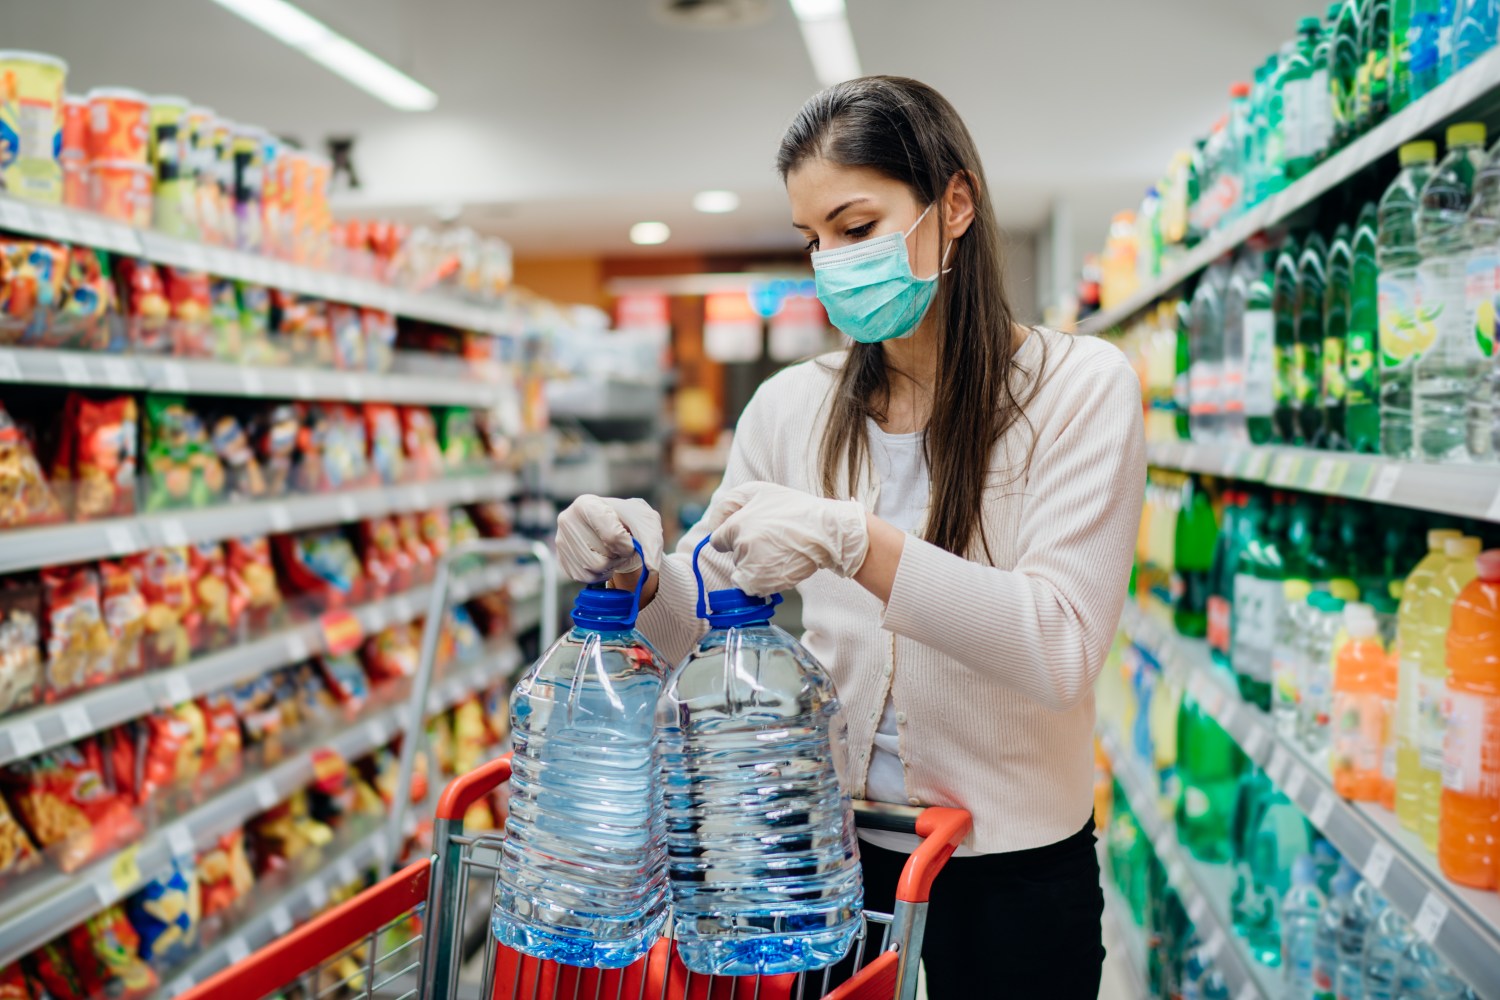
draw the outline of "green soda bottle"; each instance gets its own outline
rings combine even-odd
[[[1243,543],[1245,493],[1230,489],[1224,493],[1220,528],[1215,540],[1213,562],[1209,578],[1207,606],[1207,642],[1213,662],[1226,668],[1230,666],[1231,639],[1233,623],[1233,586],[1239,547]]]
[[[1411,89],[1409,33],[1415,0],[1390,0],[1389,48],[1388,65],[1388,113],[1393,114],[1405,108],[1411,101]]]
[[[1316,438],[1321,424],[1321,407],[1322,349],[1324,336],[1323,301],[1327,283],[1327,247],[1321,235],[1314,233],[1308,239],[1298,260],[1296,308],[1296,335],[1292,376],[1293,406],[1296,414],[1293,441],[1298,444],[1308,444]]]
[[[1212,569],[1217,527],[1214,510],[1204,487],[1191,475],[1184,480],[1181,506],[1177,513],[1174,534],[1173,613],[1174,625],[1181,635],[1201,639],[1207,632],[1207,611],[1209,576]]]
[[[1360,46],[1360,0],[1344,0],[1334,6],[1329,30],[1331,38],[1330,99],[1333,121],[1332,147],[1340,148],[1356,136],[1358,75],[1362,61]]]
[[[1353,260],[1350,229],[1347,224],[1339,224],[1329,251],[1324,306],[1324,329],[1320,388],[1322,419],[1312,442],[1314,447],[1335,450],[1348,448],[1345,433],[1346,384],[1345,375],[1345,346],[1348,334],[1351,305]]]
[[[1263,149],[1263,198],[1271,196],[1283,189],[1287,182],[1285,169],[1288,122],[1284,86],[1286,72],[1290,69],[1297,46],[1296,41],[1284,42],[1276,57],[1276,67],[1268,79],[1267,100],[1266,139]]]
[[[1275,389],[1276,377],[1275,327],[1272,292],[1274,254],[1267,250],[1251,250],[1243,263],[1246,285],[1242,351],[1244,360],[1244,406],[1247,436],[1255,444],[1269,444],[1274,438]]]
[[[1185,299],[1177,301],[1174,382],[1174,408],[1175,428],[1178,439],[1190,440],[1190,342],[1191,316],[1190,303]]]
[[[1236,794],[1238,777],[1244,758],[1237,745],[1190,694],[1184,696],[1179,710],[1177,760],[1183,791],[1176,804],[1176,823],[1181,841],[1195,858],[1203,862],[1220,863],[1229,859],[1229,828]]]
[[[1299,248],[1295,240],[1289,235],[1275,258],[1272,288],[1272,308],[1274,320],[1273,356],[1275,373],[1273,384],[1274,407],[1273,416],[1273,439],[1279,443],[1290,444],[1296,439],[1296,415],[1294,385],[1296,358],[1298,259]]]
[[[1281,78],[1283,114],[1283,170],[1286,182],[1290,183],[1306,174],[1317,161],[1317,152],[1314,148],[1322,130],[1322,114],[1323,95],[1315,92],[1314,64],[1321,31],[1320,23],[1316,17],[1304,17],[1299,21],[1293,47]]]
[[[1272,782],[1259,767],[1252,763],[1243,771],[1237,786],[1235,802],[1230,824],[1230,866],[1234,876],[1229,909],[1232,927],[1241,938],[1248,938],[1248,931],[1256,922],[1263,903],[1256,893],[1250,866],[1251,843],[1267,798],[1273,790]]]
[[[1251,527],[1237,565],[1234,586],[1234,625],[1231,638],[1232,662],[1241,696],[1264,710],[1270,710],[1271,660],[1276,628],[1281,616],[1283,601],[1283,548],[1287,519],[1287,506],[1281,493],[1274,493],[1268,510],[1254,497],[1246,510]]]
[[[1391,75],[1390,71],[1392,0],[1364,0],[1364,11],[1360,21],[1360,47],[1362,60],[1357,83],[1356,132],[1361,134],[1383,121],[1389,112]]]
[[[1348,325],[1344,353],[1345,399],[1344,433],[1350,450],[1366,454],[1379,454],[1380,448],[1378,342],[1379,313],[1378,298],[1379,269],[1377,261],[1378,247],[1377,210],[1374,203],[1367,203],[1359,213],[1351,246],[1353,259],[1349,303]]]

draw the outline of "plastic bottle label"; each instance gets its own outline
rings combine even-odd
[[[1265,683],[1270,681],[1271,667],[1270,658],[1279,603],[1280,587],[1275,581],[1262,580],[1245,574],[1236,574],[1234,587],[1235,627],[1233,637],[1235,670],[1254,681]]]
[[[1444,763],[1444,738],[1445,722],[1443,710],[1445,692],[1445,679],[1424,674],[1418,677],[1418,743],[1420,766],[1423,770],[1441,773]]]
[[[1282,89],[1283,107],[1281,155],[1285,161],[1296,160],[1306,155],[1310,151],[1307,145],[1311,128],[1308,112],[1311,104],[1308,100],[1311,81],[1304,79],[1284,81]]]
[[[1383,749],[1381,739],[1384,730],[1382,704],[1379,694],[1338,692],[1334,695],[1331,721],[1330,768],[1336,779],[1341,773],[1352,778],[1365,778],[1379,773],[1382,766]]]
[[[1221,653],[1228,654],[1230,646],[1232,606],[1230,600],[1221,595],[1211,595],[1207,601],[1207,641],[1210,648]]]
[[[1420,722],[1421,714],[1419,689],[1420,667],[1417,661],[1410,657],[1402,657],[1399,662],[1398,677],[1398,698],[1394,740],[1406,747],[1416,747],[1420,739]]]
[[[1293,346],[1292,397],[1300,405],[1310,405],[1316,401],[1319,389],[1320,373],[1309,368],[1315,361],[1306,343],[1299,342]]]
[[[1324,338],[1323,346],[1321,391],[1323,404],[1336,406],[1343,402],[1346,396],[1346,386],[1344,372],[1344,339],[1335,336]]]
[[[1470,257],[1467,265],[1465,283],[1465,304],[1476,346],[1483,357],[1491,357],[1494,351],[1495,323],[1496,268],[1500,263],[1500,257],[1492,252],[1477,252]]]
[[[1417,360],[1439,340],[1445,341],[1444,352],[1457,345],[1456,332],[1462,332],[1468,323],[1465,308],[1465,268],[1463,262],[1449,257],[1436,257],[1424,260],[1417,270],[1417,302],[1419,307],[1413,339],[1414,343],[1413,360]],[[1462,341],[1467,344],[1473,344],[1473,337],[1463,336]]]
[[[1428,320],[1422,319],[1421,298],[1421,284],[1414,272],[1404,271],[1398,274],[1383,271],[1377,280],[1377,307],[1379,319],[1379,347],[1382,367],[1388,368],[1414,361],[1421,352],[1419,345],[1424,339],[1420,326],[1427,324]],[[1435,327],[1424,340],[1430,344],[1431,336],[1435,336]]]
[[[1330,98],[1329,71],[1325,68],[1315,70],[1309,82],[1304,110],[1307,127],[1303,141],[1303,156],[1316,156],[1327,148],[1333,132],[1333,108]]]
[[[1347,404],[1351,407],[1375,403],[1379,397],[1376,379],[1376,331],[1364,329],[1351,329],[1347,336],[1344,363],[1345,397]]]
[[[1455,793],[1491,799],[1500,798],[1500,712],[1500,698],[1448,689],[1444,699],[1445,730],[1442,765],[1442,784],[1444,789]]]
[[[1278,639],[1273,646],[1271,661],[1273,712],[1278,706],[1284,710],[1295,710],[1301,698],[1301,686],[1298,668],[1299,662],[1298,654],[1293,639],[1287,638],[1286,640]]]
[[[1244,383],[1244,409],[1247,417],[1270,417],[1275,405],[1275,379],[1276,361],[1274,339],[1274,317],[1270,309],[1255,309],[1245,312],[1243,325]]]

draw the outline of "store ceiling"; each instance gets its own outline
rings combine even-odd
[[[795,21],[783,0],[771,0],[771,15],[750,27],[710,30],[669,24],[653,12],[661,0],[299,0],[304,9],[432,87],[441,96],[437,110],[423,114],[395,112],[207,0],[4,0],[4,45],[54,52],[71,63],[70,90],[111,83],[184,94],[225,114],[319,145],[328,134],[354,133],[363,189],[348,208],[428,219],[438,204],[462,204],[464,221],[508,237],[522,253],[636,252],[625,236],[631,222],[665,220],[675,236],[661,251],[797,248],[772,164],[781,129],[817,85]],[[846,0],[864,71],[912,75],[934,84],[955,102],[979,141],[1003,224],[1019,233],[1040,227],[1057,198],[1069,202],[1079,252],[1099,245],[1111,210],[1133,204],[1176,147],[1223,112],[1227,88],[1284,39],[1319,0]],[[741,193],[744,207],[731,215],[701,216],[689,204],[694,191],[724,187]]]

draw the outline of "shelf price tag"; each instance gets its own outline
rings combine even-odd
[[[64,353],[57,356],[57,361],[62,380],[70,386],[80,386],[92,384],[93,380],[84,359],[69,353]]]
[[[164,683],[165,707],[170,708],[191,701],[194,695],[192,686],[186,675],[178,671],[167,674],[163,679]]]
[[[1246,754],[1253,759],[1258,760],[1264,748],[1267,736],[1264,729],[1258,725],[1252,724],[1245,736],[1243,743],[1243,747]]]
[[[1326,493],[1336,493],[1347,475],[1347,464],[1337,459],[1325,457],[1318,460],[1314,465],[1308,488],[1313,492]]]
[[[250,949],[242,936],[236,935],[227,940],[225,944],[225,953],[230,965],[238,964],[250,955]]]
[[[315,878],[306,885],[306,894],[313,911],[321,910],[326,905],[328,898],[328,891],[321,878]]]
[[[1264,450],[1254,449],[1247,454],[1240,470],[1241,476],[1246,479],[1259,481],[1264,479],[1270,460],[1270,453]]]
[[[478,497],[478,487],[476,482],[472,479],[465,479],[459,485],[459,492],[462,502],[467,503],[473,502]]]
[[[1278,745],[1273,750],[1269,761],[1265,769],[1268,777],[1279,787],[1284,787],[1287,769],[1290,765],[1290,757],[1282,746]]]
[[[1246,981],[1235,994],[1234,1000],[1256,1000],[1260,995],[1259,991],[1253,981]]]
[[[1289,454],[1282,454],[1277,457],[1272,465],[1267,481],[1272,485],[1289,487],[1295,485],[1300,466],[1300,459],[1296,456]]]
[[[169,547],[179,547],[188,544],[188,538],[181,522],[173,517],[159,522],[159,530],[162,543]]]
[[[366,727],[366,734],[372,748],[384,746],[390,737],[390,729],[384,717],[378,717],[369,721]]]
[[[166,361],[161,364],[161,377],[163,386],[170,391],[186,392],[189,386],[186,369],[180,362]]]
[[[24,378],[19,361],[14,352],[8,350],[0,350],[0,381],[13,382],[23,382]]]
[[[1289,800],[1295,803],[1306,781],[1306,771],[1299,765],[1293,764],[1290,768],[1290,772],[1287,776],[1283,789]]]
[[[1373,844],[1361,871],[1367,880],[1378,889],[1383,889],[1387,877],[1394,858],[1394,852],[1384,841],[1377,841]]]
[[[257,803],[262,810],[271,809],[281,801],[281,796],[273,782],[269,779],[261,779],[255,786],[254,792]]]
[[[124,359],[117,357],[107,357],[102,361],[106,383],[116,387],[128,387],[138,385],[140,380],[129,364]]]
[[[261,373],[258,369],[251,367],[244,367],[239,370],[241,385],[243,391],[247,396],[260,397],[265,395],[264,381]]]
[[[19,721],[7,723],[0,723],[0,731],[8,732],[11,754],[14,759],[22,759],[32,756],[41,751],[42,743],[35,724],[29,721]]]
[[[299,631],[288,636],[286,640],[286,655],[288,663],[296,663],[306,660],[310,654],[309,645],[304,635]]]
[[[179,823],[168,827],[165,832],[169,848],[174,858],[192,858],[196,850],[195,841],[185,824]]]
[[[68,740],[77,740],[93,732],[94,728],[87,709],[83,706],[75,703],[64,706],[61,712],[61,720],[64,732]]]
[[[1325,827],[1331,815],[1334,805],[1335,797],[1331,792],[1321,791],[1308,813],[1308,817],[1314,826],[1321,830]]]
[[[278,503],[270,505],[267,509],[268,522],[273,533],[284,533],[290,531],[293,526],[293,521],[289,510],[285,504]]]
[[[358,504],[354,497],[346,495],[338,498],[338,508],[340,518],[344,521],[354,521],[360,519],[360,512]]]
[[[132,845],[119,852],[110,864],[109,879],[114,889],[120,894],[128,893],[143,880],[138,863],[139,845]]]
[[[404,595],[394,599],[394,617],[400,622],[408,622],[417,616],[412,600]]]
[[[308,399],[314,398],[318,395],[313,378],[308,372],[298,371],[293,375],[294,391],[297,398]]]
[[[132,526],[124,524],[108,525],[105,530],[106,542],[111,554],[116,556],[128,554],[137,551],[142,547],[137,534]]]
[[[1401,478],[1402,468],[1399,464],[1387,463],[1382,465],[1373,480],[1367,495],[1368,499],[1378,502],[1388,501],[1395,492]]]
[[[1430,891],[1425,897],[1413,922],[1413,927],[1418,936],[1430,944],[1434,942],[1449,913],[1448,905]]]
[[[293,923],[291,916],[285,906],[277,906],[272,909],[267,917],[274,934],[278,937],[284,936],[291,930]]]

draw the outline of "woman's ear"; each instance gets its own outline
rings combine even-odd
[[[962,236],[973,222],[979,193],[979,180],[973,172],[965,170],[954,174],[950,179],[942,198],[944,231],[951,240]]]

